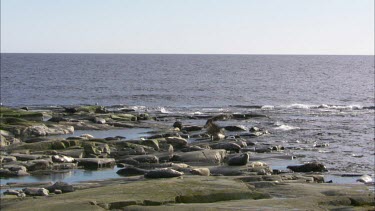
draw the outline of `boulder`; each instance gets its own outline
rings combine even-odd
[[[165,138],[167,142],[167,143],[172,145],[172,146],[176,148],[180,148],[186,146],[188,143],[186,139],[179,137],[167,137]]]
[[[55,192],[56,190],[60,190],[63,192],[61,193],[74,192],[75,190],[73,186],[74,185],[71,185],[65,182],[56,182],[56,183],[52,185],[45,188],[46,189],[50,192]]]
[[[33,196],[47,196],[49,195],[49,191],[47,189],[43,188],[27,188],[23,189],[23,191],[26,195]]]
[[[241,148],[241,146],[239,144],[235,143],[228,143],[227,142],[223,143],[212,144],[209,146],[213,149],[224,149],[228,151],[232,151],[239,152]]]
[[[33,161],[29,161],[26,163],[26,167],[28,171],[45,170],[50,169],[50,165],[53,163],[49,160],[31,160]]]
[[[222,163],[226,155],[226,151],[224,150],[200,150],[202,151],[197,151],[182,153],[177,155],[172,158],[173,161],[178,161],[188,163],[202,163],[217,164]]]
[[[230,158],[227,163],[230,166],[239,166],[246,165],[248,163],[249,159],[249,154],[245,153],[245,154],[238,155]]]

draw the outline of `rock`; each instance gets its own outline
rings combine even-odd
[[[17,158],[14,156],[0,156],[0,163],[5,163],[17,161]]]
[[[106,120],[102,118],[95,117],[94,120],[95,123],[100,124],[106,124]]]
[[[22,191],[9,189],[10,190],[7,190],[2,194],[7,195],[15,195],[19,197],[24,197],[25,195]]]
[[[183,153],[173,157],[172,160],[188,163],[204,163],[217,164],[222,163],[226,155],[226,151],[224,150],[204,150],[200,151],[196,151]]]
[[[254,166],[256,167],[252,167],[247,170],[250,172],[256,172],[258,176],[259,175],[270,175],[274,172],[273,171],[269,166]]]
[[[26,195],[35,196],[47,196],[49,195],[49,191],[47,189],[43,188],[27,188],[23,189],[23,191]]]
[[[47,160],[32,160],[34,161],[30,161],[25,165],[27,165],[26,167],[28,171],[45,170],[50,169],[50,167],[51,161]]]
[[[196,175],[206,176],[210,176],[210,170],[207,168],[197,168],[190,170],[190,173]]]
[[[172,145],[172,146],[176,148],[180,148],[186,146],[188,143],[186,139],[179,137],[167,137],[165,138],[167,142],[167,143]]]
[[[213,176],[221,176],[219,175],[228,176],[236,176],[243,175],[242,169],[236,166],[217,166],[215,167],[210,168],[210,174]]]
[[[143,175],[148,172],[148,170],[137,168],[132,166],[128,166],[121,169],[116,172],[116,173],[123,176],[130,176],[139,175]]]
[[[135,156],[131,158],[139,162],[140,163],[158,163],[159,161],[158,157],[157,157],[153,155],[138,155],[140,156]]]
[[[175,123],[174,121],[173,127],[176,128],[180,128],[178,129],[182,130],[182,123],[180,121],[176,121]]]
[[[364,175],[362,176],[358,179],[355,181],[365,183],[369,183],[373,181],[371,177],[368,175]]]
[[[25,176],[29,176],[30,174],[23,170],[11,171],[8,169],[0,169],[0,177],[10,177]]]
[[[138,161],[131,158],[127,158],[125,159],[121,159],[117,161],[120,163],[122,163],[130,165],[137,166],[141,163],[139,162]]]
[[[83,134],[81,135],[80,136],[80,137],[89,139],[93,139],[95,137],[89,134]]]
[[[271,149],[273,151],[283,151],[285,149],[284,146],[278,145],[274,146],[272,146]]]
[[[241,155],[230,158],[227,163],[230,166],[239,166],[246,165],[248,162],[249,158],[249,154],[245,153],[246,154],[241,154]]]
[[[55,163],[57,164],[53,164],[52,169],[55,170],[60,170],[73,169],[77,168],[77,163]]]
[[[69,150],[65,150],[60,152],[60,154],[62,154],[69,157],[76,158],[82,158],[84,153],[84,150],[82,149],[71,149]]]
[[[66,118],[57,116],[55,116],[51,118],[47,121],[51,122],[55,122],[58,123],[62,121],[64,121],[64,122],[68,121]]]
[[[145,140],[140,143],[140,144],[145,146],[152,147],[155,151],[159,151],[160,149],[158,140],[152,139],[147,139],[149,140]]]
[[[78,166],[82,166],[85,168],[90,169],[107,168],[113,167],[115,164],[115,160],[112,158],[77,158]]]
[[[105,153],[110,154],[111,152],[110,148],[108,144],[99,144],[97,148],[102,152]]]
[[[202,130],[203,127],[199,126],[185,126],[183,127],[182,127],[181,131],[185,131],[189,132],[198,131]]]
[[[53,192],[56,194],[62,194],[62,190],[59,190],[57,189]]]
[[[83,149],[84,147],[84,153],[87,155],[93,154],[94,155],[99,155],[103,152],[101,150],[97,148],[94,144],[84,144]]]
[[[233,114],[233,118],[236,119],[243,119],[256,118],[260,118],[267,117],[266,115],[255,113],[249,113],[245,114]]]
[[[50,186],[46,187],[46,189],[50,192],[56,192],[54,191],[59,190],[63,192],[61,193],[74,192],[75,190],[73,186],[74,185],[71,185],[65,182],[56,182],[56,183]]]
[[[11,171],[17,171],[21,170],[23,171],[27,171],[27,168],[25,166],[17,165],[4,165],[3,167],[10,170]]]
[[[236,143],[216,143],[218,144],[213,144],[209,146],[213,149],[224,149],[228,151],[232,151],[239,152],[241,148],[241,146]]]
[[[252,127],[248,130],[251,132],[256,132],[261,130],[257,127]]]
[[[186,146],[186,147],[181,149],[182,152],[185,152],[198,151],[204,150],[205,149],[198,146]]]
[[[146,177],[144,178],[169,178],[182,176],[185,173],[171,169],[165,168],[161,168],[163,169],[158,169],[147,172],[144,176]]]
[[[228,126],[224,127],[225,130],[230,131],[246,131],[249,129],[242,125],[238,125],[236,126]]]
[[[57,125],[52,125],[49,127],[43,124],[39,125],[35,125],[27,127],[23,130],[22,131],[20,135],[27,136],[40,136],[53,135],[57,135],[70,134],[74,132],[74,128],[73,126]]]
[[[64,108],[66,113],[74,113],[78,112],[77,108],[75,107],[66,107]]]
[[[75,161],[74,158],[63,155],[54,155],[53,157],[52,155],[52,160],[53,162],[64,163],[71,163]]]
[[[42,155],[31,155],[25,154],[13,153],[10,155],[16,157],[17,160],[22,161],[34,160],[39,159],[43,157]]]
[[[266,163],[257,161],[255,162],[251,162],[249,165],[249,167],[256,168],[254,167],[259,167],[268,166]]]
[[[290,169],[295,172],[322,172],[327,171],[326,167],[323,164],[315,162],[311,162],[313,163],[307,163],[303,165],[295,166],[287,166],[288,169]]]

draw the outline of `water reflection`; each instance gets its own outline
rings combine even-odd
[[[44,182],[55,182],[60,181],[70,183],[74,183],[92,180],[100,180],[113,178],[117,178],[121,177],[115,172],[119,169],[116,167],[112,168],[97,170],[91,170],[79,169],[69,170],[65,172],[61,172],[48,175],[38,175],[21,177],[5,178],[0,178],[0,184],[5,185],[8,183],[21,183]]]

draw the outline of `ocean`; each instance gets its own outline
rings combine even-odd
[[[268,129],[271,133],[265,140],[271,144],[279,144],[285,146],[287,151],[294,155],[303,162],[315,160],[325,163],[331,172],[348,172],[373,174],[374,170],[374,56],[277,55],[189,55],[97,54],[10,54],[2,53],[1,58],[1,103],[6,106],[20,107],[25,106],[50,106],[96,104],[112,107],[125,105],[141,111],[158,111],[165,113],[197,114],[235,112],[256,112],[270,116],[264,120],[252,120],[240,123],[249,126],[258,126]],[[323,143],[323,148],[312,147]]]

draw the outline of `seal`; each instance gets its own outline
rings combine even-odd
[[[295,172],[322,172],[327,171],[326,167],[323,164],[315,162],[310,162],[312,163],[308,163],[298,166],[287,166],[287,168]]]
[[[207,168],[194,168],[196,169],[191,169],[190,172],[191,174],[196,175],[206,176],[210,176],[210,170]]]
[[[227,163],[230,166],[237,166],[246,165],[248,162],[250,156],[248,155],[250,154],[245,153],[243,154],[241,154],[241,155],[230,158]]]
[[[147,170],[131,166],[126,166],[126,167],[121,169],[116,172],[118,174],[124,176],[130,176],[139,175],[143,175],[149,171]]]
[[[185,173],[181,172],[171,169],[167,168],[163,168],[161,169],[152,170],[148,172],[143,176],[146,178],[169,178],[182,176]]]

